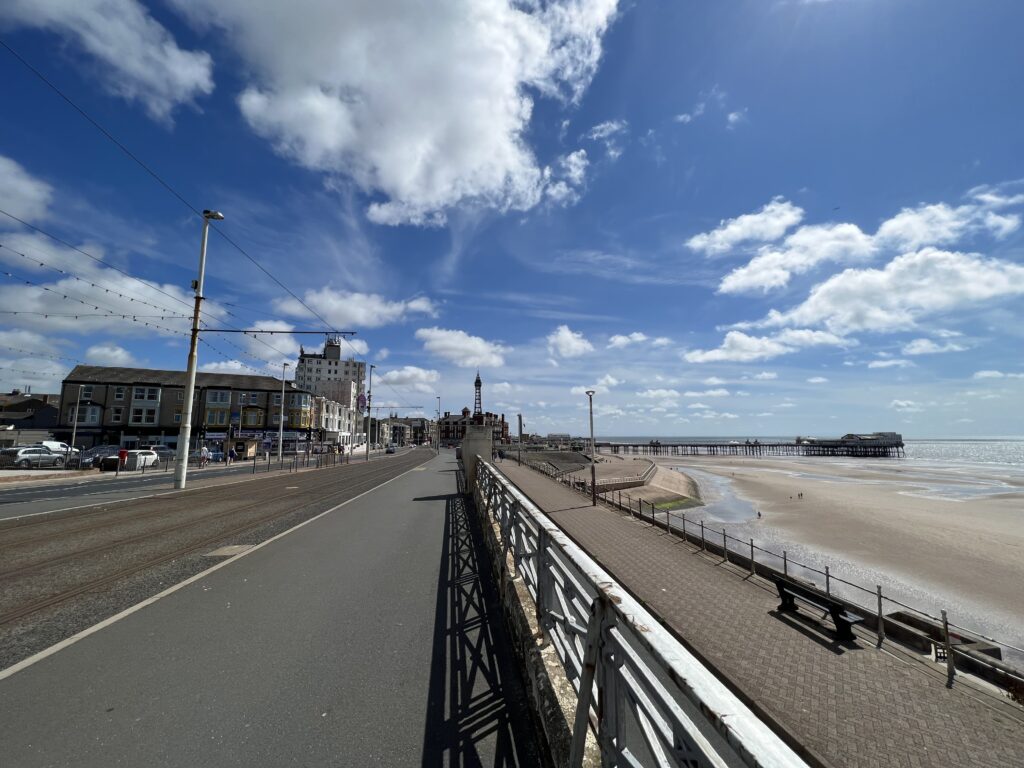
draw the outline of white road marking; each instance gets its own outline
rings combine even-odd
[[[7,668],[0,671],[0,681],[5,679],[45,659],[95,633],[181,589],[293,532],[402,477],[413,469],[406,471],[323,512],[278,534],[191,577],[114,615]]]

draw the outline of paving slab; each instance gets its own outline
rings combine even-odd
[[[887,643],[878,649],[871,634],[862,636],[853,646],[834,643],[830,626],[776,612],[779,600],[772,585],[758,578],[753,579],[658,528],[603,506],[592,507],[583,496],[535,471],[507,461],[496,467],[613,575],[664,620],[673,631],[755,707],[808,750],[813,761],[836,767],[901,766],[980,766],[1018,768],[1024,764],[1024,711],[998,694],[960,682],[947,689],[944,671]]]

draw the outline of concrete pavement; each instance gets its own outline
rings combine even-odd
[[[0,681],[0,736],[5,764],[20,766],[170,766],[539,764],[536,745],[517,672],[506,649],[488,569],[478,562],[480,539],[456,492],[454,452],[444,451],[439,457],[363,495]]]

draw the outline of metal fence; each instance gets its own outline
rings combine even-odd
[[[578,696],[573,732],[571,766],[581,766],[588,728],[592,728],[605,766],[805,766],[804,761],[757,717],[604,570],[571,540],[512,484],[478,456],[475,491],[479,508],[498,525],[505,569],[509,557],[535,603],[538,621]]]

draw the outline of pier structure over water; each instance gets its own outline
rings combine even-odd
[[[806,437],[798,437],[792,442],[762,442],[758,440],[751,441],[666,443],[656,440],[644,443],[596,442],[596,450],[619,454],[651,455],[658,456],[714,455],[725,456],[816,456],[897,458],[905,456],[902,435],[894,432],[877,432],[866,434],[847,434],[840,438],[821,439]]]

